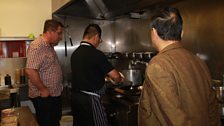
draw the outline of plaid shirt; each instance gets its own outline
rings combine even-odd
[[[59,62],[58,58],[54,49],[52,45],[45,43],[41,37],[39,37],[31,43],[28,49],[27,56],[26,68],[36,69],[39,73],[41,79],[43,83],[48,89],[50,93],[50,96],[57,96],[61,95],[62,89],[63,91],[62,78],[62,71]],[[40,96],[40,93],[38,89],[32,84],[30,80],[28,81],[29,89],[29,96],[30,98],[34,98]]]

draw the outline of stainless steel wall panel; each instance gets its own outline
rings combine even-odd
[[[224,1],[222,0],[215,0],[212,2],[208,0],[187,0],[189,1],[184,1],[175,5],[178,9],[179,8],[183,16],[184,24],[184,34],[182,42],[186,48],[187,48],[203,59],[207,63],[212,75],[212,78],[217,79],[222,79],[222,74],[224,74],[224,44],[223,40],[224,30],[224,17],[222,16],[224,11]]]
[[[149,19],[137,19],[123,18],[115,21],[115,33],[116,47],[116,51],[119,52],[140,52],[149,51],[153,50],[151,46],[150,34],[149,29]]]

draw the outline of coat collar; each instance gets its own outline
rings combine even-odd
[[[159,53],[163,53],[170,50],[178,48],[183,48],[182,44],[179,43],[181,42],[176,42],[174,43],[169,45],[160,51]]]

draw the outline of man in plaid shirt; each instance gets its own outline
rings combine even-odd
[[[43,35],[39,37],[30,44],[27,54],[26,71],[29,79],[28,83],[29,87],[29,96],[35,108],[36,112],[37,120],[40,126],[60,126],[59,122],[61,118],[62,112],[61,97],[61,93],[63,89],[62,80],[62,71],[60,66],[59,61],[53,46],[57,45],[62,38],[63,25],[59,22],[55,20],[45,20]]]

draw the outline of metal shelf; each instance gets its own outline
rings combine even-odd
[[[34,40],[27,37],[0,37],[0,43],[2,41],[6,42],[7,41],[30,41]]]

